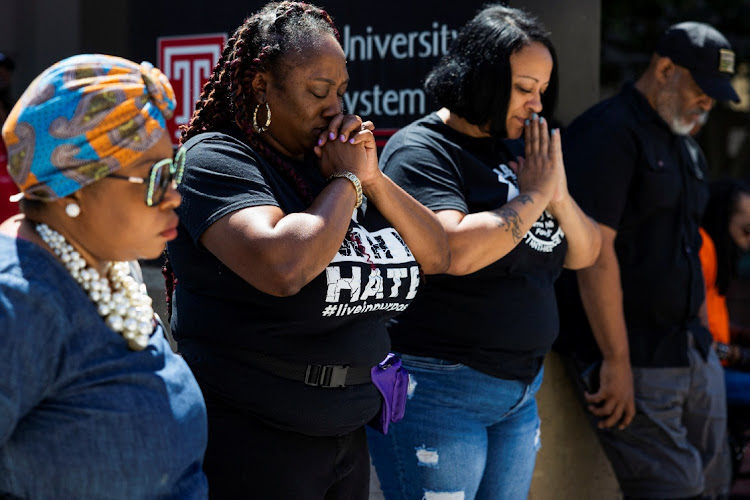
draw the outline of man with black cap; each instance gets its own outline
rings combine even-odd
[[[619,94],[588,109],[569,126],[562,138],[570,192],[587,214],[598,220],[602,233],[602,250],[593,267],[563,275],[557,284],[561,331],[556,348],[574,369],[588,409],[626,498],[720,498],[729,492],[731,467],[727,444],[725,391],[721,367],[711,347],[711,336],[699,317],[705,294],[698,252],[701,244],[698,228],[707,198],[705,157],[689,133],[704,122],[716,101],[740,101],[729,80],[734,72],[734,53],[725,37],[711,26],[696,22],[685,22],[671,26],[662,36],[647,69],[634,84],[627,84]]]

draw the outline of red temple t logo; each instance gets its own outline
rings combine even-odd
[[[177,145],[180,135],[179,126],[187,124],[192,116],[195,104],[200,95],[203,86],[210,77],[213,69],[220,56],[227,39],[227,34],[208,34],[172,37],[161,37],[157,38],[158,52],[158,66],[170,80],[176,95],[177,105],[174,115],[167,123],[173,144]]]

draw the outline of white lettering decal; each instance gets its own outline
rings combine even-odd
[[[383,91],[378,83],[369,90],[350,90],[344,96],[344,102],[346,110],[365,116],[373,115],[384,116],[394,116],[406,114],[425,114],[426,95],[422,89],[403,89]]]
[[[407,270],[403,268],[388,268],[387,271],[387,277],[393,281],[393,283],[389,297],[393,298],[398,296],[398,292],[402,282],[402,278],[407,278]]]
[[[352,33],[352,26],[347,24],[343,26],[342,46],[348,61],[367,61],[375,58],[384,59],[390,57],[401,59],[440,57],[446,54],[450,44],[457,36],[457,30],[451,29],[445,24],[440,25],[437,21],[431,23],[432,30],[376,34],[371,26],[366,26],[364,35]]]
[[[369,278],[364,290],[360,297],[360,300],[365,300],[371,297],[374,297],[378,299],[382,299],[384,295],[383,292],[383,279],[381,275],[380,270],[376,269],[372,269]]]
[[[413,299],[416,295],[420,280],[419,270],[418,266],[412,266],[410,269],[410,276],[411,278],[409,291],[406,297],[407,300]]]
[[[350,290],[351,302],[359,300],[360,289],[361,285],[361,269],[357,267],[352,268],[352,278],[342,278],[340,275],[340,268],[337,266],[330,266],[326,268],[326,276],[328,285],[326,299],[327,302],[339,302],[340,291],[345,289]]]
[[[368,231],[356,225],[350,230],[352,234],[347,235],[331,264],[342,262],[356,262],[379,265],[384,264],[403,264],[412,262],[414,258],[403,240],[393,228],[387,228],[377,231]],[[359,240],[359,244],[354,243],[354,239]]]

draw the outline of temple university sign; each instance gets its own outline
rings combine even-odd
[[[326,5],[340,31],[340,41],[346,57],[350,83],[342,103],[347,113],[354,113],[374,122],[377,144],[382,147],[395,130],[436,109],[436,104],[423,88],[424,79],[428,72],[446,52],[461,26],[484,4],[484,0],[464,0],[458,3],[423,0],[381,0],[374,11],[360,2],[329,0]],[[156,40],[158,65],[170,79],[177,93],[178,109],[169,126],[176,142],[179,133],[178,126],[188,123],[204,83],[210,76],[228,36],[247,15],[266,3],[258,0],[225,0],[220,9],[204,9],[200,0],[184,0],[181,15],[152,23],[133,25],[130,37],[134,60],[153,60],[154,40]],[[130,0],[147,10],[154,0]],[[200,15],[189,14],[198,11]]]
[[[174,145],[178,143],[180,134],[179,127],[188,123],[192,115],[195,103],[199,98],[203,86],[210,77],[211,73],[219,58],[228,37],[225,33],[213,34],[165,37],[157,38],[158,60],[158,65],[170,80],[176,94],[177,106],[174,115],[167,123]]]

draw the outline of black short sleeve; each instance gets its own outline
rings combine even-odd
[[[451,209],[460,211],[464,214],[468,213],[468,208],[459,183],[459,177],[453,161],[448,157],[423,145],[402,147],[390,154],[383,165],[383,171],[397,184],[428,208],[434,211]]]
[[[264,172],[264,166],[253,151],[243,143],[223,134],[219,136],[199,137],[201,141],[188,141],[185,146],[186,150],[186,168],[184,181],[179,190],[185,195],[180,210],[182,220],[194,243],[198,242],[203,232],[212,224],[225,215],[243,208],[255,206],[279,206]]]
[[[382,360],[391,348],[385,322],[408,307],[421,285],[419,266],[402,237],[374,205],[351,212],[350,227],[328,265],[295,294],[281,297],[264,293],[234,272],[198,242],[202,231],[219,218],[231,212],[253,206],[277,206],[286,214],[303,211],[311,205],[301,188],[306,188],[313,197],[319,196],[327,184],[311,155],[301,161],[276,162],[280,157],[265,159],[245,142],[241,130],[201,133],[187,142],[186,175],[182,185],[183,205],[177,209],[181,222],[177,237],[167,244],[169,259],[177,279],[173,294],[172,333],[205,394],[223,399],[227,404],[264,420],[269,425],[305,434],[336,436],[351,432],[370,420],[381,406],[382,398],[373,384],[358,384],[339,389],[312,388],[301,381],[278,376],[238,354],[244,351],[259,353],[304,367],[309,364],[331,364],[370,368]],[[292,249],[302,256],[310,248],[296,247]],[[246,255],[247,265],[263,265]]]
[[[543,359],[557,333],[557,312],[552,284],[560,272],[567,249],[567,240],[557,220],[546,211],[524,236],[523,241],[501,259],[465,276],[441,275],[428,276],[413,303],[390,323],[389,329],[394,347],[398,352],[445,359],[466,364],[477,370],[501,378],[531,382],[538,373]],[[443,123],[435,112],[398,131],[386,145],[381,158],[385,173],[423,204],[433,210],[453,209],[472,214],[498,209],[519,194],[517,176],[508,164],[521,143],[509,144],[491,137],[474,137],[462,134]]]

